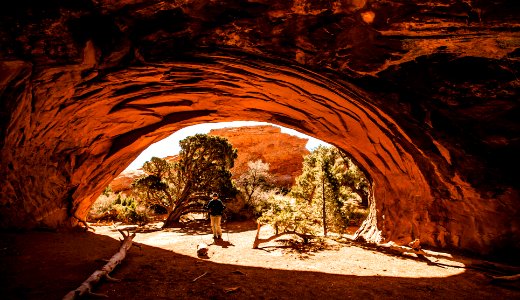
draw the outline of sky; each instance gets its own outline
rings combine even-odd
[[[179,141],[187,137],[198,133],[207,134],[212,129],[217,129],[229,127],[255,126],[266,125],[271,125],[281,128],[281,132],[307,139],[306,148],[311,151],[320,145],[329,145],[327,143],[294,130],[280,126],[264,122],[246,121],[234,121],[236,122],[207,123],[190,126],[177,131],[168,137],[151,145],[146,149],[128,166],[126,170],[133,170],[141,168],[144,162],[148,161],[153,157],[161,157],[161,158],[178,154],[180,150]]]

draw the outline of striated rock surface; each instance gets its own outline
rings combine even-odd
[[[371,0],[316,1],[312,0],[132,1],[89,0],[57,1],[3,1],[0,7],[0,227],[67,227],[77,223],[72,216],[84,217],[96,196],[147,146],[181,128],[196,123],[241,120],[265,121],[293,128],[333,144],[351,154],[373,180],[374,192],[370,216],[358,234],[372,241],[394,241],[403,245],[417,238],[426,246],[462,249],[483,254],[502,254],[520,250],[520,209],[518,159],[519,150],[520,6],[513,0],[476,1],[442,0],[425,1]]]
[[[270,168],[269,172],[273,175],[273,180],[276,185],[289,188],[294,184],[295,178],[301,174],[303,159],[304,156],[310,153],[306,148],[307,139],[301,138],[288,134],[282,133],[280,128],[272,126],[244,126],[246,127],[215,129],[211,130],[209,134],[225,137],[238,151],[238,156],[232,170],[233,178],[237,178],[242,174],[247,171],[249,161],[261,160],[270,164]]]

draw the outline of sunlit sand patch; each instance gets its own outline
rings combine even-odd
[[[180,230],[154,231],[136,234],[135,242],[171,251],[184,255],[197,258],[196,248],[199,243],[203,242],[209,245],[209,261],[217,263],[285,270],[310,271],[332,274],[364,276],[385,276],[409,278],[439,278],[457,275],[465,271],[464,259],[451,257],[451,254],[431,251],[426,251],[430,264],[425,261],[420,260],[413,254],[402,256],[387,254],[360,245],[345,243],[340,243],[333,240],[325,240],[325,246],[318,250],[305,253],[300,253],[287,246],[287,241],[298,238],[289,236],[264,244],[258,249],[251,249],[257,230],[251,229],[224,234],[224,240],[220,243],[214,243],[210,232],[193,235],[184,233]],[[96,228],[96,233],[110,236],[118,239],[120,235],[114,227],[103,226]],[[269,236],[271,228],[266,227],[261,229],[261,235]]]

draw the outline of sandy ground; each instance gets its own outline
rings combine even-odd
[[[325,239],[304,246],[296,236],[285,236],[275,241],[260,245],[261,249],[251,249],[257,229],[253,222],[238,222],[224,225],[224,240],[214,244],[207,224],[195,223],[187,227],[137,233],[135,240],[142,248],[134,247],[120,266],[112,273],[112,277],[121,278],[122,282],[102,282],[95,291],[108,295],[109,299],[348,299],[425,299],[520,299],[520,286],[518,282],[503,284],[491,284],[489,276],[511,272],[508,267],[499,268],[487,262],[444,253],[428,251],[429,262],[419,259],[415,255],[405,256],[382,252],[372,247],[351,242],[346,239]],[[95,226],[96,232],[57,233],[49,232],[0,233],[0,299],[60,299],[69,291],[77,287],[119,249],[121,236],[114,226]],[[209,244],[209,258],[197,258],[196,248],[199,243]],[[272,233],[269,227],[264,227],[260,236],[267,237]]]

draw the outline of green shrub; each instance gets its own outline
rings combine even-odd
[[[346,210],[346,216],[348,217],[348,221],[350,226],[361,226],[362,222],[367,218],[369,211],[368,209],[364,208],[357,207],[354,205],[350,204],[351,207]]]
[[[100,195],[93,205],[89,214],[92,219],[103,214],[111,211],[115,211],[115,216],[116,220],[127,223],[146,224],[150,219],[150,211],[142,205],[139,205],[136,199],[132,197],[126,197],[121,194],[108,193],[108,196],[104,194]],[[109,214],[108,217],[113,216]]]
[[[258,218],[258,222],[271,225],[275,229],[276,233],[282,232],[293,231],[303,234],[315,234],[318,228],[319,222],[310,205],[297,200],[288,196],[277,194],[275,194],[270,196],[262,208],[263,210],[261,216]]]

